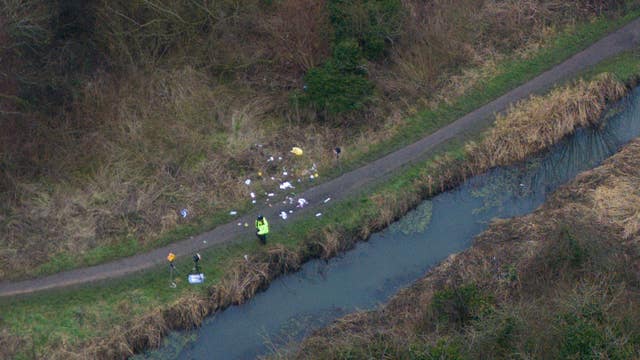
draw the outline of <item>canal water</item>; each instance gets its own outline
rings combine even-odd
[[[640,90],[635,89],[630,95],[610,108],[600,127],[581,129],[542,155],[517,166],[494,169],[485,175],[474,177],[456,189],[439,195],[425,202],[385,230],[371,236],[370,241],[358,243],[354,249],[328,261],[317,260],[306,263],[299,272],[276,279],[266,291],[258,294],[244,305],[232,307],[207,319],[201,328],[191,332],[170,334],[163,349],[143,354],[139,358],[166,359],[251,359],[261,355],[267,355],[277,348],[292,341],[298,341],[315,329],[329,324],[332,320],[358,310],[372,309],[385,302],[400,289],[409,285],[451,254],[459,252],[470,246],[473,238],[484,230],[493,218],[506,218],[528,214],[543,203],[548,194],[583,171],[593,168],[613,154],[625,143],[640,135]]]

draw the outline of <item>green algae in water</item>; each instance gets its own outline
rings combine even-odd
[[[399,221],[391,225],[390,228],[393,231],[398,231],[405,235],[410,235],[426,231],[431,221],[432,215],[432,210],[433,206],[431,201],[425,201],[415,209],[404,216],[401,221]]]

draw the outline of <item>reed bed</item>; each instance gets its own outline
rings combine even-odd
[[[266,289],[274,278],[299,269],[302,263],[314,258],[327,259],[349,249],[359,240],[367,239],[371,234],[384,228],[420,203],[424,199],[455,186],[468,177],[488,170],[498,158],[501,165],[513,164],[550,146],[580,126],[596,126],[607,103],[620,99],[626,88],[606,74],[590,82],[580,81],[553,91],[545,96],[533,98],[531,102],[523,102],[514,107],[487,133],[490,139],[466,146],[463,156],[439,156],[405,186],[394,185],[396,190],[372,194],[368,199],[373,206],[351,226],[329,225],[310,232],[302,244],[292,250],[278,243],[251,257],[234,261],[220,282],[209,289],[207,297],[189,295],[162,310],[132,321],[117,329],[106,339],[91,341],[82,345],[82,349],[90,349],[91,358],[122,358],[139,351],[159,347],[161,337],[169,331],[188,329],[199,326],[205,317],[230,306],[244,303],[258,292]],[[416,286],[400,292],[387,307],[395,314],[392,324],[409,324],[424,323],[425,313],[415,313],[416,303],[428,304],[438,289],[456,287],[480,276],[487,276],[498,285],[486,281],[482,284],[490,289],[500,302],[512,296],[514,289],[522,289],[522,284],[509,280],[503,263],[490,260],[512,258],[512,252],[525,253],[532,259],[541,252],[543,241],[549,232],[558,235],[557,222],[540,222],[527,220],[514,223],[506,221],[496,223],[480,237],[472,251],[452,256]],[[383,320],[390,326],[389,319],[380,314],[358,313],[345,318],[327,332],[339,334],[355,332],[361,339],[370,340],[370,336],[364,336],[356,331]],[[637,169],[633,151],[640,151],[640,143],[634,143],[602,166],[612,172],[619,159],[624,159],[628,169]],[[540,127],[540,122],[555,116],[563,121],[549,121],[545,135],[551,134],[546,141],[523,141],[520,134],[525,131],[534,131]],[[583,204],[580,217],[589,223],[600,224],[602,220]],[[489,149],[496,142],[513,153],[502,152],[500,156],[487,161]],[[571,219],[570,212],[560,211],[550,216],[551,210],[544,215],[551,219]],[[311,338],[313,352],[322,344],[329,345],[323,339]],[[524,278],[522,267],[511,268],[514,278]],[[524,245],[513,241],[523,233],[528,234],[528,242]],[[406,345],[406,340],[392,345],[399,349]],[[340,341],[346,346],[353,337],[345,337]],[[619,218],[618,212],[610,213],[610,220]],[[68,350],[65,346],[62,354],[81,352]],[[616,184],[611,178],[601,183]],[[609,203],[604,200],[594,200],[594,203]],[[571,251],[565,247],[553,251]],[[622,217],[617,223],[623,224],[626,218]],[[509,127],[512,120],[518,126]],[[375,329],[374,334],[379,335],[379,328]],[[581,101],[582,96],[591,101]],[[627,209],[624,214],[633,213]]]
[[[636,358],[640,350],[636,336],[640,329],[631,319],[636,319],[640,306],[638,268],[640,261],[635,215],[640,209],[640,202],[634,201],[634,190],[640,186],[640,140],[634,140],[596,169],[585,172],[569,184],[562,187],[540,208],[530,215],[493,222],[487,230],[476,238],[471,248],[450,257],[409,288],[402,290],[378,310],[352,314],[319,331],[289,352],[280,353],[277,358],[338,359],[349,357],[389,358],[424,356],[428,357],[509,358],[514,352],[530,357],[583,357],[596,353],[608,358]],[[457,323],[460,316],[468,318],[467,322]]]

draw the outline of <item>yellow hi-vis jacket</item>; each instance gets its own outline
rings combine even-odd
[[[267,221],[266,218],[263,218],[263,220],[256,220],[255,225],[257,232],[258,235],[265,235],[269,233],[269,226]]]

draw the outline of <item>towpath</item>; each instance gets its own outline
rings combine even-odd
[[[640,47],[640,19],[636,19],[620,29],[612,33],[560,64],[513,90],[416,142],[348,173],[310,189],[299,195],[309,201],[306,212],[318,210],[323,204],[323,200],[330,196],[333,202],[352,193],[364,186],[409,164],[423,159],[437,146],[470,130],[491,122],[494,115],[503,111],[510,105],[534,93],[540,93],[557,83],[593,66],[603,60],[619,53]],[[70,270],[39,278],[21,281],[0,283],[0,297],[4,297],[37,292],[121,277],[162,264],[169,252],[173,252],[178,256],[185,256],[212,246],[229,242],[252,233],[253,226],[246,228],[237,226],[237,222],[247,222],[252,225],[256,214],[260,212],[273,222],[279,222],[277,215],[281,209],[276,206],[260,209],[205,233],[141,254],[89,267]]]

